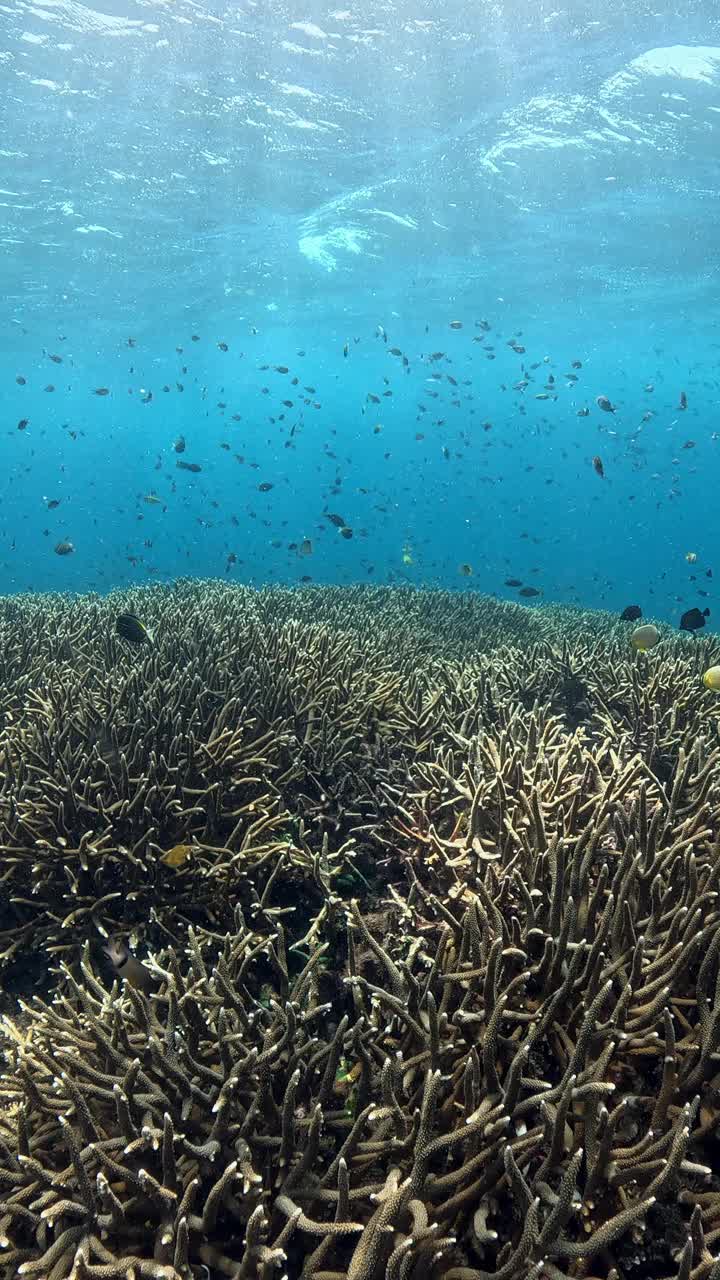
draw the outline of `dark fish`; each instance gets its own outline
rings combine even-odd
[[[54,550],[57,555],[61,556],[65,556],[73,553],[75,549],[74,544],[68,540],[62,540],[56,544]]]
[[[625,608],[620,615],[620,619],[626,621],[636,621],[642,617],[642,611],[641,607],[633,603]]]
[[[341,529],[346,527],[346,523],[342,516],[334,513],[329,513],[325,513],[326,518],[338,528]]]
[[[26,385],[26,378],[21,375],[17,375],[15,380],[18,385],[22,386]]]
[[[462,329],[463,325],[461,321],[456,320],[450,322],[449,327],[454,330],[458,330]]]
[[[522,586],[522,581],[515,578],[509,578],[504,581],[506,586],[514,588]]]
[[[227,343],[222,341],[217,344],[219,350],[226,353],[229,349]]]
[[[54,354],[50,354],[49,358],[53,363],[59,364],[63,363],[63,359],[60,355]]]
[[[518,594],[523,597],[530,598],[539,596],[542,594],[541,590],[531,586],[526,586],[519,590]]]
[[[596,474],[602,478],[604,477],[604,468],[601,457],[595,455],[592,460],[592,464]]]
[[[270,491],[274,486],[272,482],[263,482],[258,485],[258,491],[265,493]]]
[[[687,396],[685,391],[681,391],[679,398],[678,409],[683,410],[687,410]]]
[[[706,618],[710,616],[710,610],[706,607],[702,612],[698,607],[693,607],[683,613],[679,625],[680,629],[688,631],[695,631],[705,626],[706,622]]]
[[[601,395],[596,398],[596,403],[601,410],[615,414],[615,407],[607,396]]]
[[[18,422],[17,427],[18,430],[22,431],[26,429],[29,423],[29,418],[23,418]]]
[[[131,613],[122,613],[117,616],[115,625],[116,633],[122,638],[133,644],[140,645],[147,643],[152,644],[154,638],[137,616]]]
[[[180,436],[174,441],[173,448],[176,453],[184,453],[186,446],[186,442],[184,436]]]
[[[55,391],[55,387],[53,384],[49,384],[45,386],[44,391],[50,393],[54,392]]]
[[[353,536],[353,530],[348,526],[343,526],[339,531],[341,536],[347,539],[351,539]]]
[[[94,390],[94,394],[98,396],[106,396],[110,394],[109,388],[101,387]]]
[[[185,462],[184,460],[176,460],[176,467],[194,473],[198,473],[202,471],[201,464]]]
[[[46,501],[47,509],[51,510],[57,508],[60,504],[62,500],[58,499],[48,499]]]

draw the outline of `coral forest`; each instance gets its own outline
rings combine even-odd
[[[720,1277],[720,700],[702,684],[716,641],[669,633],[647,654],[632,650],[628,625],[604,613],[503,603],[471,593],[359,588],[260,589],[194,581],[101,597],[31,596],[0,601],[0,986],[0,1280],[716,1280]],[[126,610],[141,618],[149,636],[136,645],[116,634],[115,617]]]

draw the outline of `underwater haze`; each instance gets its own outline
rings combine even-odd
[[[674,626],[689,608],[709,609],[708,629],[717,629],[720,336],[716,287],[720,238],[720,5],[715,0],[493,3],[432,0],[328,5],[312,0],[201,3],[190,0],[109,0],[94,7],[75,0],[9,0],[0,9],[0,231],[3,291],[0,591],[97,591],[181,577],[217,577],[249,583],[409,583],[620,611],[630,604]]]

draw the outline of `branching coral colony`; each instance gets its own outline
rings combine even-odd
[[[17,986],[30,948],[45,948],[49,992],[4,1017],[0,1112],[0,1280],[141,1277],[169,1280],[563,1280],[720,1280],[720,897],[719,711],[699,677],[713,657],[712,642],[672,638],[647,655],[634,655],[619,624],[577,611],[525,610],[472,596],[351,590],[260,591],[197,583],[98,601],[33,598],[4,604],[1,761],[5,971]],[[127,653],[111,635],[113,612],[132,606],[158,635],[154,650]],[[114,931],[137,939],[134,982],[113,983],[98,944]],[[162,863],[162,852],[181,846],[188,856]]]

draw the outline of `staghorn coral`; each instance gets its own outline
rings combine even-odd
[[[713,1060],[720,1041],[720,912],[689,909],[680,921],[662,910],[635,939],[620,874],[582,915],[564,890],[578,877],[581,903],[586,876],[554,846],[538,857],[536,879],[513,907],[514,882],[499,883],[494,864],[450,905],[416,882],[407,896],[365,920],[354,901],[346,909],[330,894],[319,940],[307,956],[289,950],[277,920],[258,933],[242,925],[217,949],[191,935],[187,963],[170,950],[156,961],[157,993],[104,991],[86,953],[79,980],[66,971],[67,990],[50,1004],[35,1002],[22,1023],[3,1020],[9,1069],[0,1080],[0,1277],[155,1278],[300,1276],[310,1279],[503,1280],[584,1275],[638,1277],[653,1274],[701,1279],[718,1274],[712,1247],[720,1235],[720,1193],[707,1156],[720,1120]],[[707,902],[718,859],[686,886],[689,904]]]
[[[528,714],[567,737],[578,731],[572,766],[585,776],[587,749],[603,785],[616,766],[636,756],[663,788],[683,749],[713,757],[718,723],[696,674],[710,658],[711,642],[675,638],[648,657],[632,654],[622,625],[602,615],[543,607],[530,610],[469,594],[364,588],[255,591],[222,583],[190,582],[105,598],[31,597],[6,600],[0,607],[0,840],[5,911],[0,922],[0,961],[20,969],[29,950],[72,956],[84,938],[121,929],[160,945],[193,923],[221,933],[230,925],[235,899],[250,903],[282,858],[284,869],[274,891],[292,902],[314,895],[312,865],[327,834],[337,855],[333,874],[372,882],[399,818],[449,750],[467,754],[475,738],[523,734]],[[156,647],[132,651],[113,635],[113,617],[127,606],[139,611],[157,635]],[[194,853],[178,870],[162,864],[162,853],[179,843],[190,844]]]
[[[174,932],[179,922],[202,921],[207,927],[224,929],[250,872],[284,855],[300,877],[307,878],[326,831],[347,829],[364,814],[354,806],[368,801],[369,787],[362,788],[373,762],[368,743],[378,738],[377,721],[400,678],[385,662],[374,667],[348,647],[347,638],[317,626],[259,624],[252,614],[256,593],[239,591],[214,604],[213,621],[178,592],[152,593],[138,604],[163,636],[163,647],[140,654],[127,652],[112,635],[112,619],[119,602],[46,601],[51,617],[39,628],[37,600],[17,603],[7,625],[2,715],[0,828],[7,913],[0,933],[6,962],[17,951],[46,942],[55,952],[73,948],[102,921],[105,929],[157,922]],[[191,842],[195,854],[179,872],[163,867],[161,853],[179,842]]]
[[[308,1280],[580,1280],[720,1280],[720,1184],[715,1173],[720,1112],[720,874],[717,704],[698,680],[714,642],[671,638],[651,655],[632,655],[622,626],[602,616],[545,608],[529,611],[466,595],[376,591],[248,591],[216,583],[137,592],[131,602],[159,635],[157,650],[127,654],[110,634],[112,614],[129,600],[48,600],[42,629],[37,599],[5,604],[0,744],[5,960],[40,941],[72,960],[82,940],[113,927],[142,929],[158,946],[181,935],[189,951],[157,951],[154,990],[105,993],[86,945],[83,968],[65,968],[63,996],[5,1020],[7,1069],[0,1082],[0,1276],[74,1277],[302,1277]],[[177,872],[159,861],[162,849],[189,840],[195,852]]]

